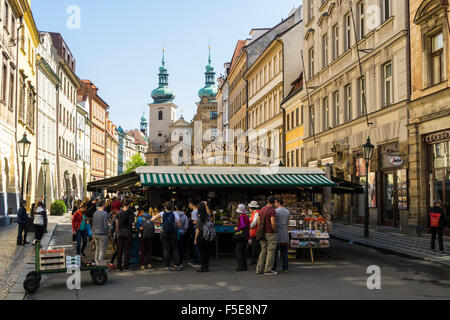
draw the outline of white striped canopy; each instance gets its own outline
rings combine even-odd
[[[306,187],[331,187],[336,185],[328,179],[320,169],[302,168],[254,167],[190,167],[186,168],[182,167],[140,167],[136,171],[140,176],[141,184],[145,186],[183,186],[200,187],[211,186],[218,187],[237,186],[246,187],[250,186],[259,187],[295,187],[299,186]]]

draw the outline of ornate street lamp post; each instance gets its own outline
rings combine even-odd
[[[42,166],[44,178],[44,204],[47,208],[47,199],[46,188],[47,180],[46,180],[49,164],[48,160],[46,159],[44,159],[41,164]]]
[[[20,201],[24,200],[24,194],[25,174],[25,158],[28,157],[29,152],[31,144],[31,143],[27,138],[26,133],[24,133],[23,138],[18,142],[19,146],[19,154],[22,159],[22,177],[21,188],[21,192]]]
[[[364,237],[367,238],[369,237],[369,189],[369,165],[374,151],[374,147],[371,143],[370,141],[370,137],[368,137],[366,144],[363,145],[363,156],[365,160],[366,168],[366,177],[365,198],[365,220],[364,233]]]

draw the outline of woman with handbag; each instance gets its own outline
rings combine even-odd
[[[235,254],[237,262],[238,267],[237,267],[236,271],[240,272],[241,271],[248,271],[247,264],[247,245],[250,238],[249,232],[250,226],[250,221],[247,215],[246,205],[240,204],[237,209],[236,212],[240,214],[237,227],[235,229],[236,233],[234,234],[233,239],[236,243],[235,250]]]
[[[35,240],[33,241],[33,245],[37,245],[41,240],[43,236],[44,232],[46,216],[47,216],[44,204],[41,202],[39,202],[36,207],[34,213],[34,218],[33,222],[35,229]]]
[[[88,224],[86,216],[86,211],[87,207],[84,203],[79,210],[73,214],[72,225],[73,232],[76,236],[77,243],[76,247],[77,251],[77,255],[81,254],[84,258],[86,253],[84,253],[87,243],[87,230]]]

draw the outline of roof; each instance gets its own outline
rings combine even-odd
[[[161,187],[174,186],[180,186],[203,187],[207,186],[216,187],[260,187],[264,188],[269,187],[331,187],[336,185],[326,177],[321,169],[311,168],[292,168],[270,167],[202,167],[196,166],[192,167],[188,167],[166,166],[168,167],[141,167],[136,169],[136,173],[140,175],[141,184],[145,186],[157,186]]]
[[[135,139],[135,143],[137,144],[141,144],[142,145],[147,146],[147,141],[146,143],[144,136],[143,138],[143,134],[137,129],[133,129],[135,130],[128,131],[127,134],[127,135],[132,137]]]
[[[283,104],[288,101],[288,100],[294,96],[300,91],[303,89],[303,72],[301,72],[299,77],[291,84],[291,89],[289,93],[285,99],[280,103]]]
[[[233,54],[233,55],[231,62],[230,69],[231,71],[238,58],[242,49],[246,44],[246,40],[238,40],[237,44],[236,45],[235,50]]]

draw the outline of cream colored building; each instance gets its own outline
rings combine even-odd
[[[0,4],[0,43],[3,53],[0,57],[0,66],[2,66],[0,76],[1,81],[0,100],[0,225],[9,224],[8,209],[11,208],[13,214],[17,213],[20,191],[20,185],[19,161],[17,157],[17,148],[16,141],[22,138],[17,139],[16,130],[17,94],[18,60],[18,56],[24,54],[19,50],[22,42],[17,39],[19,28],[20,27],[19,18],[23,16],[25,8],[20,5],[19,1],[15,0],[13,1],[2,1]]]
[[[258,158],[250,157],[249,164],[266,164],[271,157],[272,163],[276,165],[282,163],[284,151],[283,134],[283,114],[280,104],[283,98],[283,52],[281,42],[276,39],[272,42],[246,72],[244,76],[247,80],[248,86],[248,125],[249,131],[248,135],[249,147],[249,153],[258,154]]]
[[[408,224],[408,188],[407,179],[408,157],[407,102],[409,98],[409,66],[407,1],[403,0],[371,0],[353,1],[353,8],[349,7],[350,1],[318,1],[306,0],[303,18],[305,24],[303,57],[306,83],[302,102],[305,112],[304,166],[320,166],[326,163],[332,165],[335,176],[358,183],[365,183],[365,166],[362,157],[362,146],[369,136],[376,149],[370,167],[370,222],[372,226],[381,225],[406,228]],[[353,195],[334,198],[334,206],[337,219],[349,222],[364,222],[364,195]],[[359,69],[358,54],[361,58],[362,77]],[[356,39],[353,25],[352,11],[356,26]]]
[[[428,209],[436,199],[443,201],[445,205],[444,209],[449,222],[450,214],[449,204],[450,198],[450,76],[450,7],[437,0],[428,0],[424,1],[412,0],[410,4],[411,48],[411,61],[412,97],[408,107],[409,111],[409,169],[410,191],[410,208],[409,225],[420,232],[425,229]]]

